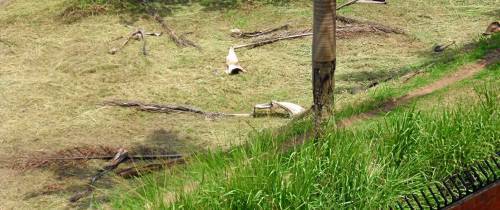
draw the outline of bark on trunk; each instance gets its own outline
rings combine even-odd
[[[313,40],[313,63],[312,68],[313,81],[314,113],[314,122],[315,140],[322,134],[321,126],[333,113],[333,104],[334,76],[336,64],[336,38],[335,34],[336,26],[336,0],[314,0],[314,7]]]

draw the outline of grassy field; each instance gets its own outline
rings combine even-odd
[[[411,103],[379,117],[364,121],[348,128],[332,130],[316,144],[311,141],[288,152],[282,151],[282,142],[310,129],[310,122],[306,120],[291,124],[284,133],[277,135],[267,132],[257,134],[246,146],[235,148],[229,152],[207,154],[196,157],[188,167],[138,179],[139,187],[123,195],[124,190],[119,190],[113,203],[115,208],[122,209],[148,208],[153,209],[210,209],[214,208],[233,209],[261,209],[279,208],[323,209],[327,206],[336,209],[388,209],[401,195],[416,193],[427,184],[441,180],[460,169],[465,164],[490,156],[500,149],[499,134],[500,122],[498,118],[499,75],[500,65],[498,60],[473,78],[458,83],[432,94],[418,98]],[[439,74],[448,74],[470,60],[500,46],[500,35],[492,40],[480,43],[477,49],[457,58],[445,65],[432,69],[433,73],[418,78],[407,86],[429,83]],[[395,95],[401,94],[401,84],[386,84],[382,91]],[[356,109],[365,110],[365,106],[361,105]],[[378,98],[364,99],[372,102]],[[344,117],[354,114],[349,111]]]
[[[209,9],[196,3],[173,5],[170,14],[164,17],[178,33],[193,32],[188,37],[201,45],[202,51],[191,48],[178,48],[166,37],[152,37],[148,39],[149,56],[140,55],[140,43],[134,42],[116,55],[107,54],[109,49],[121,43],[111,39],[129,34],[133,29],[123,26],[126,24],[144,28],[148,31],[160,31],[160,26],[153,21],[140,15],[112,12],[73,19],[60,15],[77,1],[54,0],[10,0],[0,4],[0,97],[0,156],[7,157],[39,151],[53,151],[79,145],[112,145],[130,147],[145,146],[185,152],[212,149],[227,149],[247,142],[249,132],[281,127],[291,120],[271,117],[246,119],[238,118],[211,121],[198,116],[181,114],[154,114],[99,105],[106,99],[126,99],[150,102],[192,105],[208,111],[249,112],[254,104],[277,100],[289,101],[308,107],[311,103],[311,77],[310,72],[311,42],[309,38],[278,43],[254,49],[238,51],[241,63],[250,73],[236,76],[228,76],[223,73],[225,57],[229,46],[248,42],[229,37],[229,29],[237,28],[249,31],[289,23],[293,30],[311,27],[312,10],[310,1],[298,1],[282,5],[264,4],[243,5],[239,8],[217,10]],[[434,55],[429,52],[434,44],[454,40],[458,42],[456,48],[460,48],[475,39],[483,31],[487,24],[500,16],[495,0],[457,2],[444,0],[424,2],[418,0],[392,1],[388,6],[357,5],[345,10],[341,14],[406,29],[408,35],[366,34],[338,41],[337,99],[339,109],[371,97],[382,99],[401,92],[365,93],[362,88],[373,82],[418,69],[427,63],[445,59],[454,54]],[[50,170],[37,170],[23,173],[2,167],[0,171],[1,181],[0,201],[5,208],[27,208],[33,206],[59,208],[66,206],[66,196],[74,191],[75,186],[82,183],[92,170],[75,172],[60,178]],[[54,183],[69,184],[56,193],[31,198],[25,194],[43,189]],[[400,91],[408,90],[419,85],[415,84]],[[360,94],[351,95],[361,89]]]

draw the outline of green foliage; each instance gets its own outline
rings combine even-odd
[[[202,189],[197,194],[185,197],[178,203],[188,208],[253,208],[316,208],[331,207],[337,209],[355,208],[364,209],[373,209],[386,208],[398,195],[417,189],[428,180],[438,180],[457,169],[459,165],[495,152],[495,148],[498,144],[498,132],[490,125],[498,125],[498,120],[492,118],[488,109],[498,109],[497,105],[494,107],[482,107],[470,109],[462,107],[440,113],[425,114],[414,111],[410,111],[390,116],[383,124],[370,128],[337,131],[322,139],[319,145],[309,144],[300,150],[287,155],[255,159],[248,166],[236,168],[235,176],[225,182],[217,182]]]

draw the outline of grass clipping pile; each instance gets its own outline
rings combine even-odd
[[[54,152],[35,152],[29,153],[29,156],[17,157],[12,161],[10,161],[9,168],[16,170],[24,171],[36,169],[47,168],[67,168],[77,166],[81,167],[86,165],[89,160],[93,158],[103,158],[113,156],[119,148],[115,147],[99,145],[87,145],[83,146],[79,146],[61,150]]]

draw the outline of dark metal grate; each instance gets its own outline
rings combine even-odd
[[[485,160],[475,162],[463,168],[461,172],[449,177],[445,180],[428,186],[417,194],[404,195],[396,204],[395,206],[391,206],[390,209],[442,209],[455,203],[470,195],[475,193],[499,181],[497,173],[500,173],[499,157],[499,153]]]

